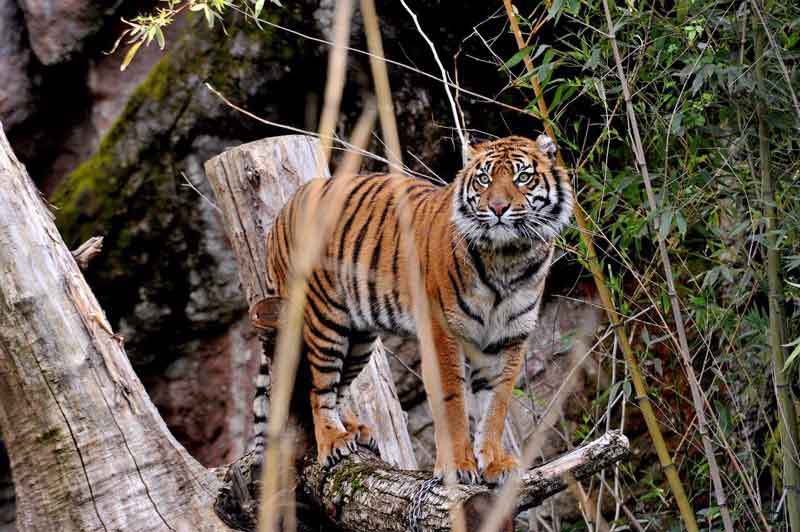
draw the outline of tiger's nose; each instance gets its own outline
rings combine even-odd
[[[490,209],[494,212],[497,217],[499,218],[509,209],[510,205],[507,201],[503,200],[499,200],[495,199],[490,201],[489,204]]]

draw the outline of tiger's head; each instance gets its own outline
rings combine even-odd
[[[490,248],[528,242],[548,242],[555,238],[569,221],[573,208],[572,193],[568,174],[556,161],[556,145],[547,135],[540,135],[535,141],[515,135],[473,146],[470,159],[455,181],[455,191],[453,220],[457,229],[469,244]]]

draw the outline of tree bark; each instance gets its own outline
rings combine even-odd
[[[20,531],[92,531],[229,530],[212,511],[212,502],[220,482],[190,456],[171,435],[134,372],[123,349],[122,338],[114,334],[75,261],[53,224],[53,216],[26,172],[13,153],[0,126],[0,427],[10,460],[17,496],[17,525]]]
[[[405,455],[411,453],[407,429],[383,351],[377,348],[367,367],[353,384],[360,416],[365,420],[380,421],[376,435],[385,463],[364,450],[326,471],[314,462],[313,450],[297,461],[302,489],[342,531],[451,530],[450,509],[453,504],[462,504],[466,511],[468,530],[477,530],[481,515],[488,509],[493,497],[487,486],[457,486],[449,489],[433,480],[430,472],[400,470],[387,462],[407,467]],[[301,184],[322,172],[328,176],[316,141],[310,137],[284,136],[253,142],[228,151],[208,161],[205,168],[223,215],[240,269],[240,277],[256,322],[260,303],[266,295],[261,282],[266,260],[266,234],[275,216],[293,191]],[[628,440],[619,433],[610,433],[600,439],[526,474],[518,512],[567,487],[562,475],[570,472],[579,480],[623,458],[628,454]],[[252,478],[252,456],[248,455],[230,467],[225,476],[225,485],[216,503],[218,511],[228,523],[250,531],[255,527],[257,479]]]

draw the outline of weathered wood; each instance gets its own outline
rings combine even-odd
[[[430,472],[401,470],[390,467],[367,452],[360,451],[358,455],[346,459],[327,471],[314,462],[303,470],[303,487],[340,529],[355,532],[398,532],[412,530],[423,532],[442,532],[452,530],[449,508],[454,504],[461,504],[466,510],[468,531],[478,530],[480,519],[491,506],[493,498],[491,488],[481,485],[474,486],[460,485],[449,488],[434,480]],[[566,475],[571,474],[578,480],[582,480],[627,457],[629,453],[629,443],[626,437],[617,431],[612,431],[597,439],[545,464],[536,467],[524,474],[517,506],[517,512],[536,506],[549,497],[567,488]],[[251,502],[244,510],[238,507],[234,513],[242,530],[253,530],[257,511]],[[246,471],[240,480],[243,486],[253,485],[256,481],[249,476],[252,455],[247,455],[238,462],[237,472]],[[236,489],[227,481],[221,499],[230,502]],[[230,506],[222,509],[231,511]]]
[[[10,460],[17,496],[17,526],[20,531],[106,531],[229,530],[212,511],[213,496],[219,488],[219,481],[191,457],[171,435],[134,372],[121,345],[52,221],[53,217],[22,164],[16,159],[0,126],[0,427]]]
[[[368,425],[372,432],[376,435],[381,458],[393,466],[403,469],[417,469],[417,463],[407,426],[407,416],[402,409],[394,384],[394,380],[388,362],[383,344],[379,340],[369,363],[351,385],[352,392],[349,406],[362,422]]]

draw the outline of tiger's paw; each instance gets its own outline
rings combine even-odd
[[[345,427],[350,433],[354,434],[356,442],[359,446],[363,447],[369,450],[379,457],[380,457],[380,453],[377,441],[372,435],[370,429],[365,425],[361,423],[355,423],[351,424],[345,421]]]
[[[461,484],[479,484],[482,480],[475,460],[472,456],[468,456],[461,460],[457,460],[455,466],[454,470],[441,466],[437,463],[434,472],[435,477],[443,481],[452,475],[451,480]]]
[[[369,429],[364,425],[360,425],[357,433],[356,440],[357,444],[368,449],[380,458],[380,452],[377,441],[371,434]]]
[[[357,449],[356,435],[350,432],[337,432],[328,441],[318,441],[318,462],[327,468],[332,467],[343,459],[356,451]]]
[[[518,465],[516,459],[508,455],[498,456],[484,467],[481,467],[481,475],[485,483],[496,486],[504,484],[512,475],[518,474]]]

